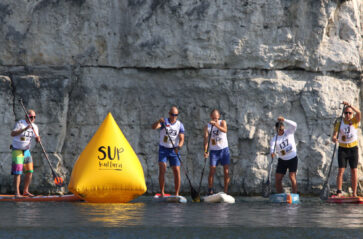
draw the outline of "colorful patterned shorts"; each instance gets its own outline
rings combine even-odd
[[[14,175],[21,175],[23,172],[23,167],[24,169],[24,173],[33,173],[33,162],[32,157],[29,150],[12,150],[12,169],[11,174]]]

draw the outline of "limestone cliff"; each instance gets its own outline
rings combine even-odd
[[[297,122],[298,126],[295,139],[298,145],[299,166],[298,177],[299,191],[306,193],[319,193],[331,160],[333,145],[330,140],[333,122],[340,114],[339,102],[346,100],[360,107],[362,100],[361,86],[363,61],[363,4],[361,0],[183,0],[112,0],[108,1],[86,0],[3,0],[0,4],[0,110],[1,114],[0,161],[0,193],[10,192],[12,183],[10,172],[11,156],[9,146],[11,142],[10,131],[16,121],[24,116],[15,97],[22,97],[27,106],[37,112],[37,121],[45,147],[58,171],[68,179],[74,163],[108,112],[112,112],[116,120],[138,155],[143,165],[149,193],[158,190],[157,140],[159,132],[151,130],[151,124],[162,116],[166,116],[171,105],[179,105],[180,117],[186,128],[186,143],[181,156],[195,186],[198,182],[203,164],[202,129],[208,120],[210,109],[219,108],[228,124],[228,138],[232,155],[231,176],[231,192],[245,194],[260,193],[262,180],[266,177],[269,160],[268,143],[274,132],[273,126],[277,116],[282,115]],[[35,172],[31,190],[40,192],[53,191],[50,171],[37,145],[34,150]],[[223,183],[222,171],[217,171],[216,189],[220,190]],[[167,190],[173,191],[172,172],[168,169]],[[183,177],[182,191],[188,191],[187,180]],[[335,161],[332,184],[338,167]],[[360,145],[362,150],[363,137],[360,132]],[[363,180],[361,163],[360,174]],[[203,186],[207,183],[204,177]]]

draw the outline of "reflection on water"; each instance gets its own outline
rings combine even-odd
[[[105,204],[83,203],[79,204],[81,217],[90,222],[94,222],[98,225],[104,227],[111,227],[121,225],[128,225],[132,226],[141,225],[144,216],[145,204],[140,202],[141,203],[134,203],[112,204]]]
[[[24,203],[24,207],[13,207],[12,212],[15,223],[15,224],[22,225],[27,224],[28,221],[32,221],[34,226],[41,226],[42,222],[41,218],[45,216],[46,218],[46,215],[41,215],[43,214],[43,210],[36,206],[31,203]]]

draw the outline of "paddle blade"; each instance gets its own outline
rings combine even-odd
[[[192,186],[191,188],[191,195],[193,202],[200,202],[200,195]]]
[[[62,187],[64,184],[64,182],[62,178],[60,177],[55,177],[54,180],[54,182],[57,186]]]
[[[327,184],[324,184],[323,188],[320,194],[320,199],[325,201],[326,200],[329,198],[330,191],[330,187],[329,183],[325,183]]]
[[[271,187],[270,180],[267,180],[267,182],[263,182],[262,185],[262,196],[266,198],[268,198],[270,196],[271,192]]]

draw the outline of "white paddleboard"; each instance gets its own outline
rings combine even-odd
[[[223,192],[221,192],[207,196],[202,197],[202,201],[208,203],[235,203],[235,198],[230,195],[227,194]]]
[[[171,203],[187,203],[187,199],[186,198],[182,196],[178,196],[167,194],[165,194],[162,198],[160,194],[156,194],[155,196],[154,194],[153,200],[155,201]]]

